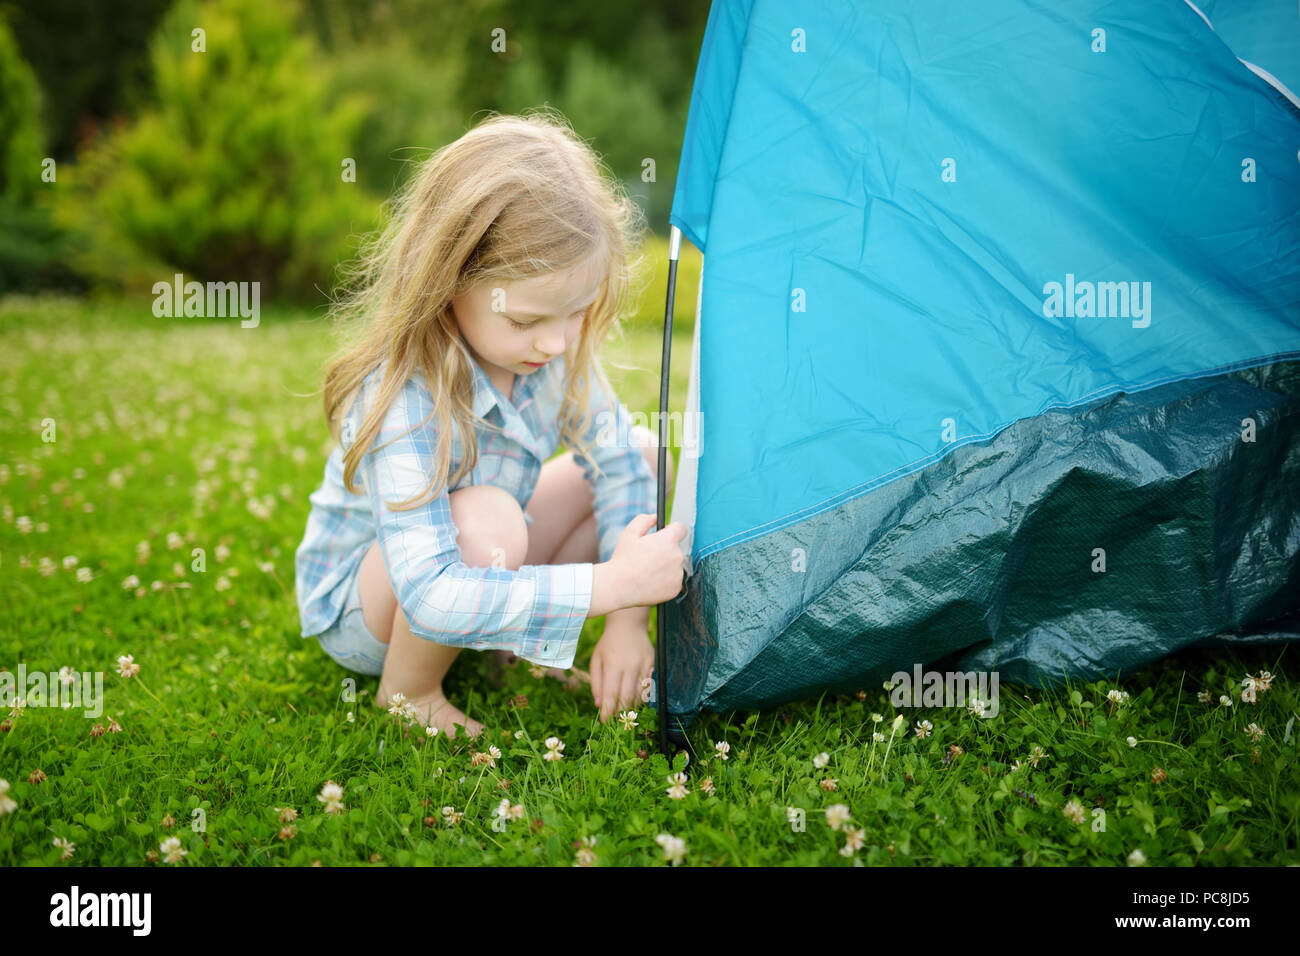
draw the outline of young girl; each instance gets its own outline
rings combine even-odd
[[[571,667],[585,618],[608,616],[590,664],[591,689],[602,720],[635,701],[653,666],[647,607],[676,597],[683,584],[685,527],[677,521],[656,532],[655,435],[632,428],[596,357],[630,290],[628,252],[639,239],[639,209],[602,177],[597,157],[560,121],[536,115],[491,117],[427,159],[398,196],[392,220],[361,257],[360,286],[336,306],[336,315],[357,317],[359,330],[327,368],[323,400],[331,434],[339,443],[328,459],[296,557],[296,585],[303,637],[316,636],[325,652],[351,671],[380,676],[376,705],[411,701],[422,721],[454,737],[456,724],[476,735],[484,726],[447,701],[441,681],[461,649],[495,650],[558,670]],[[572,451],[552,460],[561,440]]]

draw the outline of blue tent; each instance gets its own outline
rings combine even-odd
[[[714,0],[699,60],[670,221],[704,254],[683,430],[675,436],[664,387],[661,437],[682,447],[671,519],[686,522],[691,570],[682,596],[660,607],[655,691],[680,729],[700,712],[750,708],[871,685],[916,665],[999,671],[1002,680],[1040,684],[1126,672],[1189,644],[1300,638],[1300,98],[1300,25],[1294,0],[1063,4],[994,0],[975,5],[893,0],[796,4],[765,0]]]

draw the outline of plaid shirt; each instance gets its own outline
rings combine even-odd
[[[422,425],[435,407],[426,381],[419,371],[407,380],[384,419],[374,444],[387,446],[363,455],[354,479],[365,494],[355,496],[342,486],[342,453],[361,426],[364,397],[382,365],[368,374],[340,429],[341,444],[328,457],[321,486],[313,493],[304,538],[295,554],[296,588],[303,638],[328,630],[341,614],[352,578],[369,548],[378,538],[391,584],[414,634],[444,644],[477,650],[506,649],[533,664],[570,668],[592,597],[593,564],[526,565],[516,569],[466,566],[459,550],[446,486],[434,499],[412,510],[395,512],[379,501],[398,503],[421,495],[428,483],[437,435],[433,419]],[[472,363],[475,427],[479,451],[476,465],[450,491],[484,483],[503,488],[524,508],[530,502],[543,463],[557,451],[566,356],[562,355],[515,383],[515,404],[505,398],[476,363]],[[588,398],[592,416],[585,438],[604,474],[596,480],[591,462],[574,449],[593,493],[601,562],[610,560],[620,533],[637,514],[656,512],[657,484],[641,450],[629,444],[631,419],[616,398],[613,411],[599,383],[593,380]],[[453,472],[464,457],[460,436],[452,429],[451,467]],[[500,433],[484,425],[482,419],[504,428]]]

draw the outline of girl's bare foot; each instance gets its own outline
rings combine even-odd
[[[428,693],[406,700],[414,709],[417,719],[423,727],[434,726],[441,733],[454,740],[460,734],[456,724],[463,725],[466,736],[475,737],[484,731],[484,724],[470,718],[460,709],[451,704],[440,687]],[[375,705],[387,708],[392,698],[381,685],[376,694]]]

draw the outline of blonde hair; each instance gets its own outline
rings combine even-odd
[[[612,403],[614,394],[597,357],[598,350],[637,290],[631,287],[642,257],[628,261],[643,236],[644,216],[616,179],[606,179],[600,159],[557,112],[545,107],[521,116],[493,114],[424,160],[396,196],[391,221],[361,248],[356,265],[343,273],[359,283],[331,306],[330,316],[354,332],[329,362],[324,378],[324,407],[331,435],[339,441],[342,420],[366,375],[387,361],[382,385],[343,460],[343,486],[355,494],[354,475],[408,377],[421,370],[433,396],[438,435],[431,483],[417,499],[389,507],[407,511],[455,484],[477,463],[478,447],[474,428],[472,358],[457,326],[450,300],[482,281],[533,278],[591,263],[602,264],[605,276],[575,345],[569,348],[559,423],[562,444],[589,453],[579,442],[591,422],[586,409],[591,381],[595,378]],[[449,479],[452,421],[464,439],[461,467]]]

